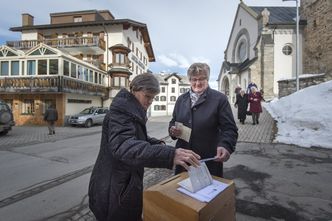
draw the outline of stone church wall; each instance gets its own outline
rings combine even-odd
[[[307,24],[304,30],[304,44],[303,65],[304,69],[303,73],[307,74],[326,73],[326,80],[332,79],[332,11],[332,0],[302,0],[301,3],[301,10],[300,8],[301,19],[307,20]]]
[[[290,95],[291,94],[295,92],[296,92],[296,79],[290,79],[286,80],[282,80],[278,81],[279,93],[279,98]],[[299,89],[302,89],[310,86],[319,84],[324,82],[325,80],[326,82],[326,75],[324,74],[318,74],[315,76],[305,77],[299,78]]]

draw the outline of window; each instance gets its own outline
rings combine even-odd
[[[291,46],[289,45],[285,45],[282,49],[283,54],[287,55],[291,55],[293,50]]]
[[[164,93],[165,93],[165,87],[161,87],[161,92]]]
[[[172,84],[176,84],[176,79],[172,79]]]
[[[49,73],[50,75],[54,75],[58,74],[58,59],[50,59],[49,62]]]
[[[76,64],[72,63],[71,64],[71,77],[76,78]]]
[[[34,114],[35,112],[34,104],[34,100],[30,99],[25,99],[22,104],[22,114]]]
[[[25,63],[23,60],[21,64],[22,65],[21,68],[22,72],[21,70],[22,73],[22,76],[25,75]]]
[[[19,75],[19,61],[11,61],[11,74],[12,76],[16,76]]]
[[[154,105],[154,110],[156,111],[160,110],[160,106],[158,105]]]
[[[161,96],[160,99],[162,101],[166,101],[166,96]]]
[[[120,77],[120,85],[121,87],[125,87],[126,85],[126,78],[124,77]]]
[[[160,106],[161,108],[159,109],[163,110],[166,110],[166,105],[162,105]]]
[[[9,62],[7,61],[3,61],[0,63],[1,65],[1,71],[0,75],[3,76],[8,76],[9,74]]]
[[[36,73],[36,61],[34,60],[28,60],[27,63],[27,75],[35,75]]]
[[[176,101],[176,96],[171,96],[170,99],[170,101],[174,101],[172,102]]]
[[[180,93],[185,93],[186,89],[185,91],[185,88],[180,88]]]
[[[47,60],[38,60],[38,75],[46,75],[47,73]]]
[[[91,69],[89,72],[89,81],[92,82],[93,82],[93,71]]]
[[[124,64],[125,62],[125,55],[120,53],[116,53],[118,54],[115,54],[115,63],[118,64]]]
[[[69,76],[69,62],[65,60],[64,61],[63,73],[65,76]]]
[[[74,22],[82,22],[82,16],[75,16],[74,18]]]
[[[175,88],[173,86],[171,89],[171,93],[175,93]]]
[[[246,59],[247,54],[247,50],[246,47],[247,47],[245,42],[243,41],[242,41],[239,46],[238,49],[238,59],[241,63],[242,62]]]
[[[86,68],[83,68],[84,72],[84,80],[87,81],[88,81],[88,76],[89,78],[88,74],[88,71],[90,71]]]
[[[94,83],[98,83],[98,73],[96,72],[94,72]]]
[[[113,77],[113,86],[117,87],[120,86],[120,81],[119,77]]]
[[[78,73],[77,78],[83,80],[83,71],[82,66],[78,65],[78,69],[77,67],[78,70],[77,75]]]
[[[155,101],[159,101],[159,96],[155,96]]]

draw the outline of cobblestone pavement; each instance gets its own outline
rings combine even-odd
[[[102,126],[94,126],[90,128],[78,127],[56,127],[56,135],[48,135],[48,130],[46,126],[16,126],[5,136],[0,136],[0,150],[13,147],[24,146],[31,144],[51,142],[68,138],[87,135],[88,134],[101,133]],[[259,125],[252,125],[251,116],[247,116],[246,124],[242,125],[237,119],[237,109],[233,109],[233,114],[239,130],[239,135],[238,142],[271,143],[273,136],[274,121],[265,109],[261,115]],[[165,169],[151,169],[147,168],[144,177],[144,189],[159,182],[173,175],[173,171]],[[67,220],[74,221],[94,221],[95,219],[88,207],[87,202],[78,208],[74,214],[67,218]],[[154,117],[149,119],[149,121],[160,122],[168,122],[171,118],[170,117]],[[165,142],[170,143],[173,142],[169,137]]]

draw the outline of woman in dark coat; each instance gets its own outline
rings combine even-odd
[[[171,146],[165,145],[162,141],[148,137],[146,127],[146,112],[153,100],[155,95],[159,93],[159,81],[151,74],[144,73],[135,77],[131,83],[130,92],[125,89],[120,90],[112,102],[109,112],[106,116],[103,123],[102,136],[100,150],[90,179],[89,188],[89,207],[99,221],[136,221],[141,220],[143,192],[143,185],[144,167],[156,167],[173,169],[173,165],[183,165],[186,169],[190,165],[199,166],[199,156],[191,151],[182,149],[178,150]]]
[[[183,147],[192,150],[200,155],[202,159],[207,158],[216,157],[217,160],[205,162],[211,174],[217,176],[223,177],[223,163],[229,159],[230,154],[234,152],[238,135],[231,108],[226,96],[218,91],[211,89],[208,85],[208,81],[210,73],[210,69],[208,65],[204,63],[194,63],[189,68],[187,74],[191,84],[191,90],[178,98],[175,105],[172,119],[169,125],[169,131],[170,135],[173,139],[177,139],[176,148]],[[185,126],[191,128],[191,135],[188,141],[179,138],[182,132],[181,129],[175,126],[175,122],[180,122]],[[183,168],[176,167],[176,173],[182,172]]]
[[[248,104],[248,95],[244,93],[246,92],[243,90],[241,90],[239,94],[237,94],[236,98],[235,107],[238,108],[238,118],[243,125],[245,122],[247,112]]]
[[[258,92],[256,87],[252,87],[251,90],[251,94],[249,94],[250,110],[251,114],[252,112],[252,117],[253,125],[258,124],[259,124],[259,118],[260,114],[262,111],[261,102],[263,98],[260,92]]]

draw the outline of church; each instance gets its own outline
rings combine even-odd
[[[296,74],[296,7],[254,7],[248,6],[241,1],[238,6],[232,28],[224,54],[224,60],[217,80],[219,90],[228,96],[230,102],[235,102],[235,88],[239,86],[243,89],[247,89],[247,85],[251,82],[255,83],[259,90],[263,90],[265,99],[268,100],[278,96],[278,81],[285,79],[295,78]],[[302,55],[302,39],[305,23],[300,20],[299,27],[299,54]],[[302,58],[300,55],[299,64],[299,73],[302,73]]]

